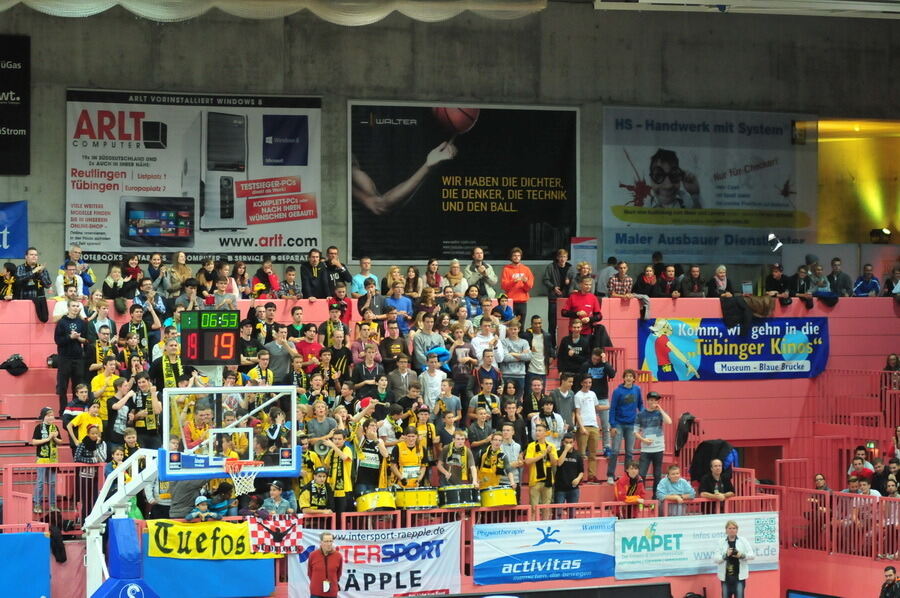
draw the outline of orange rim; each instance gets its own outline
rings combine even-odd
[[[230,459],[225,462],[223,467],[226,472],[230,474],[233,473],[238,473],[245,467],[258,467],[264,464],[262,461],[245,461],[233,459]]]

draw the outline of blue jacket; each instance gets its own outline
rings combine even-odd
[[[626,388],[624,384],[620,384],[613,392],[610,405],[609,416],[610,426],[625,425],[634,425],[637,415],[643,408],[642,393],[639,386],[634,385],[630,388]]]
[[[872,291],[877,297],[880,293],[880,284],[877,278],[873,276],[868,282],[862,275],[857,280],[854,286],[853,291],[854,296],[860,297],[861,296],[868,296]]]

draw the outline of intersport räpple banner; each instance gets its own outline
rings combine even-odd
[[[403,103],[349,103],[349,209],[352,219],[352,257],[368,256],[379,260],[399,260],[468,257],[474,245],[483,246],[488,259],[505,259],[513,246],[523,248],[525,260],[549,259],[577,233],[578,173],[578,109]]]
[[[123,254],[184,251],[193,263],[205,257],[258,261],[261,255],[270,255],[276,261],[297,261],[308,249],[318,246],[321,236],[321,98],[125,91],[67,90],[66,242],[81,244],[86,258],[96,262],[117,259]]]
[[[766,259],[770,252],[768,236],[772,232],[784,243],[816,243],[817,159],[814,118],[808,115],[778,113],[627,107],[604,108],[603,127],[603,253],[625,260],[648,264],[652,251],[662,251],[667,261],[711,263],[757,263]]]

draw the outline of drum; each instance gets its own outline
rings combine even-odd
[[[516,493],[514,489],[508,486],[497,486],[488,488],[481,490],[481,507],[514,506],[518,504]]]
[[[396,507],[404,509],[430,509],[437,508],[438,504],[438,494],[434,487],[421,487],[419,488],[398,488],[395,493]]]
[[[442,508],[468,508],[481,506],[478,489],[474,486],[464,485],[452,485],[439,488],[440,502]]]
[[[390,510],[394,510],[396,507],[394,494],[391,490],[382,488],[374,490],[368,491],[359,496],[356,500],[356,508],[358,512],[364,512]]]

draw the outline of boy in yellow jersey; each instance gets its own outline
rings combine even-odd
[[[554,473],[553,469],[558,463],[558,456],[555,446],[546,440],[547,428],[543,423],[536,423],[535,428],[535,439],[527,447],[524,462],[530,466],[529,483],[529,498],[532,509],[532,520],[537,520],[537,511],[534,507],[541,504],[551,504],[553,495],[553,479]]]
[[[423,458],[428,466],[432,466],[436,464],[440,456],[440,439],[434,424],[429,422],[430,414],[429,408],[425,405],[422,405],[416,409],[417,422],[416,420],[415,427],[419,436],[419,443],[423,454]]]
[[[423,461],[423,455],[419,443],[418,434],[415,428],[407,427],[403,432],[402,439],[392,448],[390,456],[390,468],[396,483],[405,488],[417,488],[425,475],[426,465]]]
[[[338,517],[343,513],[352,510],[353,504],[353,481],[355,477],[355,462],[352,449],[346,443],[346,431],[342,429],[335,429],[330,439],[323,440],[323,444],[329,449],[322,458],[322,465],[329,471],[328,482],[334,493],[335,512]]]
[[[245,433],[235,432],[230,435],[232,443],[233,451],[237,454],[239,459],[246,459],[249,447],[249,438]],[[236,415],[234,411],[226,411],[223,415],[222,428],[227,427],[236,421]]]
[[[97,426],[102,433],[103,421],[99,416],[100,403],[96,399],[90,406],[87,411],[81,413],[71,420],[67,426],[67,430],[70,436],[74,441],[75,445],[78,446],[86,435],[90,426]]]
[[[99,417],[103,423],[102,430],[102,436],[104,440],[109,441],[109,433],[112,427],[107,424],[109,418],[108,401],[116,394],[114,383],[116,379],[120,378],[118,368],[118,363],[115,355],[109,355],[103,359],[103,369],[91,380],[91,392],[94,397],[99,403]]]
[[[491,435],[490,442],[490,446],[483,451],[479,459],[478,478],[479,489],[483,489],[500,485],[500,480],[501,476],[507,475],[508,465],[507,459],[501,448],[502,436],[501,432],[495,432]]]

